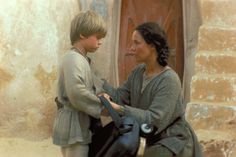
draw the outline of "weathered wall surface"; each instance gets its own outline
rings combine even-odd
[[[1,75],[0,94],[1,99],[0,104],[1,117],[0,120],[0,137],[10,137],[14,136],[27,138],[30,139],[42,139],[49,136],[49,133],[51,129],[52,109],[53,108],[52,101],[55,94],[55,82],[57,75],[58,56],[62,53],[64,49],[68,48],[69,44],[68,36],[70,20],[78,10],[78,5],[77,1],[72,1],[68,2],[62,1],[50,1],[46,0],[38,1],[29,1],[25,0],[18,1],[10,0],[7,2],[5,1],[1,3],[0,10],[0,17],[1,21],[0,26],[0,61],[0,77]],[[35,134],[39,135],[36,138]]]
[[[0,157],[44,157],[61,156],[60,149],[52,144],[51,136],[52,126],[55,114],[56,108],[54,101],[56,94],[56,85],[58,61],[67,49],[71,48],[69,39],[70,23],[73,17],[81,10],[86,10],[91,9],[96,11],[104,17],[108,25],[108,34],[98,52],[91,56],[94,61],[95,66],[101,75],[116,86],[117,80],[116,65],[114,61],[116,61],[117,32],[119,24],[119,2],[111,0],[11,0],[5,1],[0,0],[0,95]]]
[[[72,0],[68,1],[62,0],[42,0],[38,1],[22,0],[10,0],[6,1],[0,0],[0,7],[0,99],[0,157],[40,157],[59,156],[59,149],[52,145],[50,137],[55,110],[53,99],[54,99],[56,90],[55,88],[57,73],[58,58],[69,45],[69,39],[68,35],[70,22],[73,17],[78,11],[79,6],[77,0]]]
[[[191,101],[188,105],[187,112],[187,118],[195,129],[203,147],[204,153],[206,157],[236,157],[236,78],[236,68],[235,70],[236,62],[236,13],[235,8],[236,4],[236,0],[201,0],[201,9],[203,24],[200,28],[198,42],[198,51],[195,57],[195,73],[191,83]]]

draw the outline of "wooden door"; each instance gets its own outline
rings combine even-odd
[[[132,69],[137,65],[133,56],[128,55],[128,49],[131,44],[131,39],[132,33],[135,27],[140,24],[144,22],[150,21],[154,21],[160,24],[164,29],[166,31],[171,52],[168,63],[178,74],[182,82],[183,74],[184,59],[183,38],[183,32],[182,9],[182,0],[122,0],[121,11],[120,35],[119,40],[119,55],[118,59],[119,67],[119,80],[120,84],[124,82],[127,78]]]

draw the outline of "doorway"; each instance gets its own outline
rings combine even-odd
[[[176,71],[180,78],[182,83],[183,79],[184,61],[183,23],[182,8],[182,0],[144,0],[146,1],[140,0],[122,0],[121,7],[120,31],[119,38],[119,50],[118,59],[119,79],[119,83],[122,84],[127,78],[129,74],[132,70],[137,64],[133,56],[128,55],[128,49],[130,46],[132,33],[136,26],[144,22],[151,21],[157,22],[163,27],[167,34],[168,41],[170,49],[170,55],[168,63],[170,67],[171,67]]]

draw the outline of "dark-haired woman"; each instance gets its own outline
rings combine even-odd
[[[140,124],[145,123],[154,125],[156,129],[155,135],[147,140],[148,144],[145,151],[145,157],[201,157],[202,155],[200,147],[195,134],[185,119],[185,110],[186,106],[183,103],[183,99],[181,89],[181,84],[178,75],[169,67],[167,62],[169,54],[169,50],[165,33],[159,25],[155,23],[150,22],[139,25],[132,34],[132,45],[130,49],[131,53],[135,56],[136,60],[141,64],[136,67],[129,76],[127,81],[120,87],[116,89],[112,87],[106,82],[102,85],[107,94],[111,97],[113,101],[110,101],[112,105],[120,114],[134,117],[138,120]]]

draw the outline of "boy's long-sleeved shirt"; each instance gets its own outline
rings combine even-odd
[[[77,52],[71,50],[67,52],[63,58],[59,68],[58,89],[58,99],[64,106],[63,108],[58,110],[56,116],[54,124],[53,133],[53,143],[57,145],[64,146],[78,142],[82,143],[87,144],[91,142],[91,133],[89,129],[90,125],[90,116],[97,118],[99,118],[101,113],[102,107],[101,103],[99,99],[95,94],[95,89],[93,81],[93,73],[88,62],[84,56]]]

